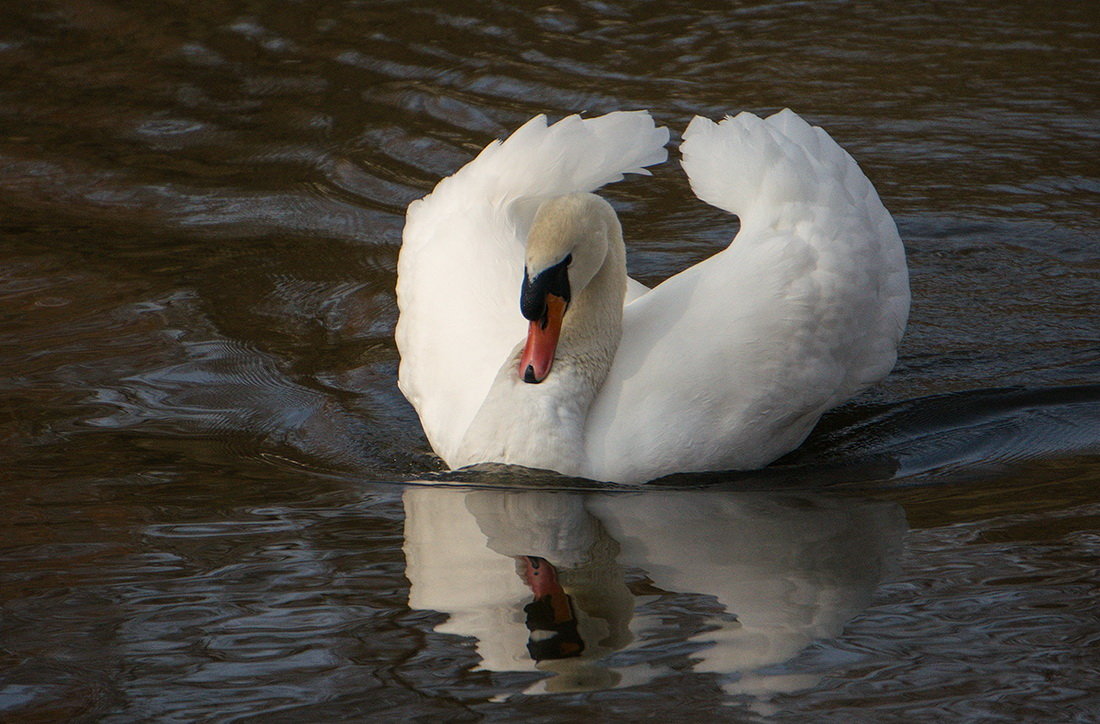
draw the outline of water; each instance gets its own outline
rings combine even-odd
[[[959,718],[1090,722],[1100,715],[1100,389],[1097,180],[1099,27],[1088,3],[1009,7],[958,1],[907,12],[871,3],[733,5],[706,11],[680,3],[587,2],[522,6],[500,3],[130,3],[84,0],[7,4],[0,13],[0,506],[0,718],[16,720],[413,719],[558,721],[566,718],[873,721]],[[646,108],[676,132],[693,116],[787,107],[825,128],[859,160],[897,220],[909,256],[915,305],[897,369],[887,381],[825,418],[803,448],[761,473],[682,476],[639,493],[509,470],[445,476],[396,386],[394,272],[404,206],[531,115]],[[650,284],[716,251],[736,222],[694,200],[675,163],[606,190],[624,222],[633,274]]]

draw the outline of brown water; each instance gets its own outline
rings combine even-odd
[[[407,720],[719,719],[1092,721],[1100,716],[1100,217],[1100,24],[1091,4],[942,2],[907,11],[880,2],[695,5],[618,0],[551,4],[379,2],[6,2],[0,9],[0,532],[0,720]],[[441,473],[396,382],[394,271],[405,205],[531,115],[650,108],[659,121],[681,130],[692,116],[787,107],[829,130],[860,162],[896,218],[909,254],[915,305],[898,367],[888,381],[826,418],[803,448],[760,474],[690,476],[638,493],[512,471],[452,477],[484,488],[408,485]],[[606,191],[624,219],[633,274],[651,284],[718,249],[736,223],[695,200],[674,163]],[[548,638],[531,578],[531,556],[548,564],[573,628]],[[581,655],[550,659],[543,646],[581,638]]]

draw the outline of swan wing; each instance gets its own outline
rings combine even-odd
[[[524,239],[539,203],[546,197],[591,190],[621,179],[625,173],[648,173],[643,167],[665,161],[668,129],[656,128],[648,112],[616,112],[587,120],[574,115],[548,126],[545,116],[534,117],[505,140],[490,143],[475,159],[437,185],[428,196],[409,204],[398,263],[397,299],[400,313],[395,335],[400,354],[399,387],[416,409],[429,441],[444,460],[449,460],[486,394],[499,367],[526,332],[526,324],[517,306],[524,263]]]
[[[742,226],[729,247],[661,284],[626,306],[621,344],[608,377],[592,407],[585,429],[590,475],[598,479],[640,482],[676,472],[760,467],[800,444],[822,413],[884,376],[893,366],[910,305],[904,251],[895,224],[857,164],[822,129],[812,127],[791,111],[783,111],[764,120],[746,112],[717,124],[697,116],[684,133],[683,164],[696,194],[704,201],[738,216]]]

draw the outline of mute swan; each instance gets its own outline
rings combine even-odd
[[[452,469],[485,461],[514,464],[606,481],[636,483],[679,472],[759,468],[801,444],[821,415],[889,373],[905,326],[910,301],[904,252],[895,224],[857,164],[824,132],[786,110],[764,119],[745,112],[716,124],[697,116],[684,132],[682,165],[698,198],[740,217],[741,229],[727,248],[649,290],[627,277],[622,229],[611,206],[591,191],[665,159],[668,130],[656,127],[647,112],[618,112],[587,120],[573,115],[551,126],[539,115],[504,140],[491,143],[472,161],[409,207],[397,271],[399,387],[416,409],[432,447]]]

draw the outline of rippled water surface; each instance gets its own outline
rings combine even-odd
[[[879,2],[734,4],[703,10],[690,3],[153,2],[47,1],[7,4],[0,15],[0,347],[0,720],[447,720],[689,719],[1094,721],[1100,713],[1100,284],[1097,156],[1100,151],[1100,24],[1090,3],[993,5],[953,0],[906,10]],[[897,369],[885,382],[825,418],[802,448],[761,473],[685,476],[638,492],[511,470],[445,476],[396,386],[394,274],[405,205],[532,115],[647,108],[677,136],[692,116],[788,107],[825,128],[858,159],[896,219],[909,256],[915,305]],[[624,222],[632,274],[651,284],[721,248],[737,222],[695,200],[675,162],[605,190]]]

